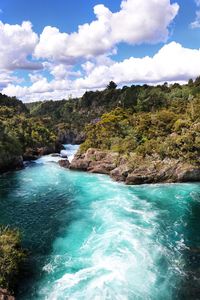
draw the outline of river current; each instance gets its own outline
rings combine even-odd
[[[23,246],[28,250],[29,258],[24,267],[24,278],[22,278],[17,299],[22,300],[80,300],[149,300],[200,299],[200,184],[168,184],[133,186],[128,186],[112,181],[108,176],[72,171],[61,168],[56,162],[56,158],[48,156],[29,164],[26,168],[20,171],[8,173],[0,176],[0,223],[17,227],[22,231],[23,241]],[[68,146],[67,152],[72,158],[75,148]]]

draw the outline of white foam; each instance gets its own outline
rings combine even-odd
[[[65,150],[61,150],[60,154],[54,155],[56,154],[53,154],[45,155],[36,160],[35,159],[35,163],[40,164],[44,164],[48,163],[57,162],[63,158],[64,156],[66,157],[67,155],[68,160],[71,162],[79,148],[79,145],[74,145],[68,144],[70,145],[65,145],[64,144]]]
[[[162,232],[159,232],[160,227],[159,213],[151,202],[139,197],[124,186],[113,182],[107,177],[103,176],[96,176],[96,182],[89,175],[85,175],[85,185],[79,185],[80,190],[76,199],[77,209],[74,213],[74,219],[68,227],[66,234],[56,240],[54,244],[53,251],[56,253],[60,251],[63,253],[63,263],[50,259],[51,267],[57,270],[57,276],[50,286],[46,285],[45,290],[41,289],[41,294],[46,295],[46,299],[64,299],[77,300],[81,299],[94,300],[106,300],[153,299],[171,299],[169,283],[175,272],[180,272],[181,259],[179,252],[184,246],[184,241],[182,237],[176,244],[176,249],[171,249],[170,245],[166,246],[159,241],[162,237]],[[165,266],[170,260],[170,266],[165,280]],[[59,273],[59,268],[63,269],[62,273]],[[70,255],[70,259],[65,257],[65,255]],[[162,270],[162,261],[164,261],[164,266]],[[168,239],[167,235],[162,239]],[[177,250],[177,255],[173,254]]]

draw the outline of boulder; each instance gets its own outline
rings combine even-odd
[[[110,174],[110,170],[111,172],[117,166],[116,163],[116,158],[119,154],[112,152],[111,154],[107,151],[103,151],[91,148],[89,149],[88,149],[86,153],[82,154],[79,153],[75,155],[75,156],[71,163],[70,168],[79,170],[88,171],[92,173]]]
[[[87,171],[89,164],[89,162],[87,161],[85,161],[81,159],[75,159],[75,160],[73,159],[70,165],[70,169],[74,170],[78,170]]]
[[[58,163],[61,167],[65,168],[69,168],[70,166],[70,162],[67,160],[59,160]]]
[[[128,165],[124,164],[122,165],[121,165],[113,169],[110,173],[111,177],[117,181],[126,181],[127,175],[128,177],[129,172],[131,172],[131,168]]]

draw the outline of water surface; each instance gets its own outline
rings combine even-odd
[[[29,300],[60,299],[115,300],[137,300],[200,299],[200,236],[199,232],[200,224],[200,184],[179,184],[128,186],[114,182],[107,176],[70,171],[59,167],[56,162],[52,162],[46,157],[36,162],[31,164],[23,170],[6,174],[0,176],[0,222],[20,228],[23,233],[23,244],[30,252],[30,257],[26,266],[26,273],[20,288],[18,299]]]

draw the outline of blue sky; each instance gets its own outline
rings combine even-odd
[[[16,96],[25,101],[33,101],[51,98],[56,99],[66,98],[70,95],[79,96],[89,89],[103,89],[110,80],[114,80],[118,85],[140,83],[158,83],[166,81],[171,82],[177,81],[184,82],[189,78],[197,76],[200,69],[200,12],[200,0],[179,0],[175,1],[165,0],[111,0],[88,1],[76,0],[50,0],[1,0],[0,5],[0,91],[9,95]],[[84,25],[79,29],[79,25]]]

